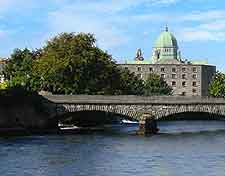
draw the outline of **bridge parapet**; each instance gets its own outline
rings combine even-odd
[[[221,98],[198,97],[194,97],[170,96],[135,96],[131,95],[117,96],[113,96],[93,95],[46,95],[44,97],[53,102],[59,104],[64,104],[62,103],[69,104],[112,104],[153,104],[168,105],[195,104],[216,104],[216,105],[220,104],[225,105],[225,99]]]

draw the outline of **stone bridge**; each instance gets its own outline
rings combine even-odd
[[[62,115],[67,113],[85,111],[100,111],[113,113],[123,115],[129,118],[134,120],[143,121],[143,117],[147,118],[146,114],[149,114],[148,117],[154,120],[159,120],[163,118],[168,118],[175,114],[190,112],[207,113],[213,118],[215,115],[220,117],[222,121],[225,114],[225,100],[223,99],[203,97],[190,97],[158,96],[147,97],[141,96],[110,96],[72,95],[49,95],[44,97],[54,103],[55,112],[54,116]]]

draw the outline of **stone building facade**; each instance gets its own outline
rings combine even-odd
[[[126,61],[125,64],[120,64],[120,66],[130,70],[140,77],[145,80],[148,76],[149,73],[155,73],[159,75],[164,78],[168,85],[170,85],[173,89],[173,95],[178,96],[208,96],[208,91],[209,85],[213,77],[216,72],[216,67],[208,64],[203,61],[183,61],[181,58],[181,54],[178,47],[177,41],[171,32],[170,33],[167,26],[164,32],[163,31],[157,40],[153,49],[151,61],[145,61],[143,57],[140,49],[138,49],[137,54],[134,61]]]

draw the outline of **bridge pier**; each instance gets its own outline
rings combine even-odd
[[[160,130],[157,127],[157,123],[153,115],[152,114],[148,114],[146,113],[142,115],[139,121],[139,130],[137,132],[138,135],[148,135],[155,134]]]

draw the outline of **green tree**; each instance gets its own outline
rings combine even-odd
[[[33,71],[34,69],[34,77],[41,79],[41,89],[57,94],[131,94],[139,94],[140,92],[138,85],[143,86],[141,81],[137,77],[130,73],[119,68],[111,56],[96,46],[96,40],[92,34],[87,34],[81,33],[77,34],[73,33],[63,33],[50,40],[42,50],[40,58],[35,61]]]
[[[119,83],[117,84],[120,84],[120,89],[122,90],[122,94],[132,95],[143,95],[144,93],[144,81],[137,76],[133,73],[132,73],[127,69],[121,69],[120,72],[121,77],[119,78],[121,79]]]
[[[148,96],[161,95],[171,95],[172,93],[172,89],[165,81],[165,80],[158,75],[154,73],[150,73],[147,78],[147,79],[144,84],[144,95]]]
[[[38,51],[30,51],[30,50],[26,48],[24,49],[15,49],[12,54],[3,70],[3,73],[6,80],[8,80],[9,84],[9,87],[23,87],[27,89],[33,89],[33,80],[32,68],[33,62],[37,56]]]
[[[220,72],[217,72],[214,77],[209,87],[209,94],[214,97],[225,97],[225,74]]]

